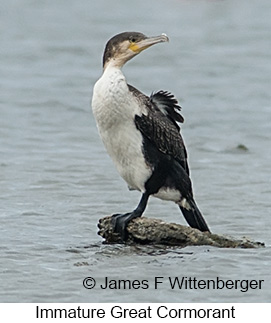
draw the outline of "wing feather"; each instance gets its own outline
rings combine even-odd
[[[180,133],[180,129],[176,121],[183,122],[183,117],[177,112],[181,109],[177,104],[177,100],[168,92],[160,91],[153,95],[149,98],[139,91],[129,85],[130,90],[138,97],[140,97],[140,101],[143,102],[145,107],[147,107],[147,114],[137,115],[135,117],[135,123],[138,130],[161,152],[174,158],[183,168],[189,175],[189,170],[187,160],[187,153],[183,139]]]
[[[178,102],[174,95],[167,91],[162,91],[162,90],[151,94],[150,98],[151,102],[157,106],[161,112],[162,112],[170,119],[174,122],[178,122],[183,123],[184,119],[182,115],[180,114],[181,108],[178,104]]]

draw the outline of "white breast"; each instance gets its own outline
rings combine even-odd
[[[129,91],[125,78],[120,69],[111,67],[106,69],[103,75],[96,83],[94,87],[92,102],[92,108],[102,140],[118,171],[131,188],[145,192],[144,184],[151,174],[151,169],[146,165],[142,150],[142,135],[136,128],[134,122],[135,114],[142,115],[142,111],[133,95]]]

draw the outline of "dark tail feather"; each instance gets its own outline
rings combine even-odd
[[[184,207],[180,205],[179,206],[188,224],[193,228],[199,229],[199,230],[203,232],[206,231],[210,232],[210,231],[203,217],[194,200],[190,200],[189,202],[185,202],[189,204],[190,208],[188,207]]]

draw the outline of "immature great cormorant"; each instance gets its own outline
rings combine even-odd
[[[126,227],[130,220],[142,215],[147,205],[148,199],[152,195],[161,199],[173,201],[177,203],[189,225],[202,231],[210,231],[194,200],[188,166],[186,149],[177,122],[183,123],[184,119],[179,112],[181,110],[175,97],[168,92],[164,91],[157,92],[148,97],[127,83],[121,69],[126,62],[147,48],[155,44],[169,40],[165,34],[155,37],[147,37],[141,33],[135,32],[125,32],[112,37],[106,45],[103,57],[103,74],[94,87],[92,102],[93,112],[101,138],[119,173],[127,183],[130,189],[136,189],[142,193],[141,200],[134,211],[124,214],[114,214],[112,219],[115,231],[119,232],[124,242],[127,237]]]

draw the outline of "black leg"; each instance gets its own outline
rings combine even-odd
[[[127,231],[126,229],[129,222],[133,219],[141,216],[145,210],[148,202],[149,194],[145,193],[144,192],[139,203],[136,209],[132,212],[124,214],[114,214],[112,217],[112,224],[115,232],[119,233],[123,241],[127,240]]]

